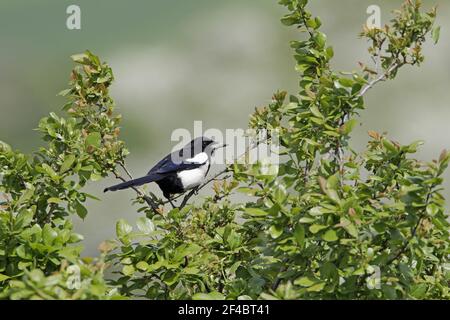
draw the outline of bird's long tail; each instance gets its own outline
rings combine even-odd
[[[157,181],[163,178],[164,177],[160,174],[150,174],[143,177],[138,178],[127,181],[104,189],[104,192],[110,191],[114,191],[126,189],[132,187],[139,186],[148,183],[152,182]]]

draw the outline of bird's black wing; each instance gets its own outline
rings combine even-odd
[[[168,155],[157,163],[147,174],[151,174],[155,173],[160,174],[164,174],[168,173],[195,169],[203,165],[203,163],[189,162],[183,160],[189,159],[189,157],[183,155],[183,149],[174,152]],[[173,159],[179,160],[181,162],[174,162]]]

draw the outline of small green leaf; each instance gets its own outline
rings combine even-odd
[[[299,223],[304,223],[308,224],[313,222],[316,220],[313,218],[307,217],[303,217],[299,219]]]
[[[327,38],[325,34],[321,32],[317,32],[315,38],[316,44],[317,44],[319,48],[324,48],[325,44],[326,44],[326,40]]]
[[[439,26],[435,28],[434,28],[432,32],[432,38],[435,44],[437,44],[439,40],[440,36],[440,31],[441,27]]]
[[[32,222],[36,208],[34,205],[33,208],[29,209],[23,209],[17,214],[15,224],[15,228],[19,229],[27,226]]]
[[[45,224],[42,230],[42,235],[44,242],[46,245],[50,245],[52,244],[54,239],[58,236],[58,233],[54,230],[53,229],[50,224]]]
[[[351,133],[354,128],[358,123],[359,122],[355,119],[351,119],[345,123],[341,128],[341,130],[342,134],[347,135]]]
[[[387,139],[383,139],[382,141],[383,145],[385,148],[386,149],[391,152],[395,152],[396,153],[398,151],[396,147],[391,141]]]
[[[119,238],[123,238],[123,237],[128,235],[132,230],[132,226],[127,223],[124,219],[121,219],[117,221],[116,226],[116,233]]]
[[[318,281],[314,279],[309,277],[299,277],[301,278],[297,278],[294,282],[295,285],[298,285],[304,287],[309,287],[313,285]]]
[[[322,230],[327,228],[327,226],[314,224],[310,226],[309,229],[311,233],[315,234]]]
[[[340,78],[339,81],[340,84],[345,87],[352,87],[354,83],[354,80],[353,80],[349,78]]]
[[[0,274],[0,282],[1,282],[10,278],[9,276],[2,274]]]
[[[71,155],[66,156],[63,163],[62,164],[60,168],[60,174],[62,174],[68,171],[71,167],[75,161],[76,160],[76,156],[71,154]]]
[[[192,298],[194,300],[225,300],[225,296],[222,294],[218,292],[214,291],[215,292],[205,293],[198,293],[193,295]]]
[[[310,109],[311,113],[317,117],[322,119],[324,118],[322,114],[319,110],[317,106],[314,105],[310,107]]]
[[[135,270],[136,269],[132,266],[134,265],[125,265],[122,269],[122,273],[127,276],[130,276],[134,274]]]
[[[268,214],[269,213],[261,209],[257,208],[244,208],[244,211],[251,216],[267,216]]]
[[[147,262],[145,261],[141,261],[136,264],[136,268],[142,271],[146,271],[147,270],[149,266]]]
[[[97,148],[101,146],[101,134],[98,132],[93,132],[89,134],[86,139],[86,146],[92,146]]]
[[[194,256],[202,250],[202,247],[196,244],[193,243],[188,245],[184,244],[176,248],[173,258],[173,261],[178,262],[184,258],[188,256]]]
[[[58,175],[49,165],[44,163],[43,165],[42,163],[42,167],[44,170],[50,177],[54,182],[58,182],[60,177]]]
[[[326,283],[324,282],[320,282],[322,283],[318,283],[306,289],[309,292],[318,292],[322,291],[325,286]]]
[[[50,204],[52,203],[57,204],[62,202],[62,200],[58,198],[54,197],[51,197],[47,199],[47,203]]]
[[[73,205],[75,210],[76,210],[77,215],[82,219],[83,219],[87,216],[88,212],[86,208],[78,201],[76,200]]]
[[[355,238],[359,237],[358,236],[358,231],[354,224],[349,220],[345,218],[341,218],[340,220],[340,224],[349,234]]]
[[[283,232],[283,227],[278,225],[272,225],[269,229],[269,233],[273,239],[275,239],[281,236]]]
[[[81,53],[79,54],[75,54],[71,56],[71,59],[75,62],[83,64],[87,64],[89,60],[88,55],[85,53]]]
[[[335,231],[333,230],[328,230],[322,235],[322,239],[328,242],[333,242],[339,239]]]
[[[330,45],[328,48],[327,46],[326,53],[328,59],[334,58],[333,57],[334,55],[334,51],[332,47]]]
[[[139,230],[143,233],[148,234],[152,233],[155,229],[155,227],[153,223],[149,218],[145,217],[139,217],[137,221],[137,226]]]
[[[305,242],[305,228],[303,225],[299,224],[298,223],[294,231],[294,236],[296,241],[300,247],[303,247]]]

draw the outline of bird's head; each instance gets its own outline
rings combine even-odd
[[[204,136],[193,139],[190,143],[190,148],[193,155],[197,154],[201,152],[205,152],[211,155],[215,152],[214,151],[218,149],[227,146],[225,145],[217,142],[210,138]]]

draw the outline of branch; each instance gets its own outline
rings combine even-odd
[[[158,209],[159,209],[157,204],[156,204],[152,198],[147,195],[141,190],[136,187],[132,186],[131,188],[137,193],[138,197],[142,198],[152,210],[155,214],[161,214]],[[121,168],[125,171],[129,178],[129,179],[133,179],[133,177],[132,176],[123,163],[118,163]],[[118,172],[114,170],[113,172],[116,178],[124,182],[128,181],[127,180],[121,176]]]
[[[188,200],[195,194],[200,190],[213,181],[217,180],[218,177],[225,173],[229,172],[229,168],[228,167],[223,170],[219,172],[211,178],[199,186],[200,187],[195,188],[186,195],[183,200],[179,207],[179,209],[181,209],[186,205]],[[230,177],[231,176],[227,176],[223,178],[220,180],[224,180]]]
[[[360,97],[364,96],[367,92],[369,90],[375,86],[378,82],[385,81],[390,74],[395,70],[399,69],[403,64],[403,63],[394,62],[388,69],[370,82],[362,89],[361,90],[357,96]]]
[[[120,167],[124,170],[127,175],[128,175],[129,179],[133,179],[132,175],[131,174],[127,168],[125,167],[124,163],[119,163]]]
[[[299,11],[303,22],[306,29],[310,36],[310,38],[313,38],[314,36],[312,31],[311,30],[307,25],[306,17],[305,16],[305,11],[303,10],[301,10]]]

